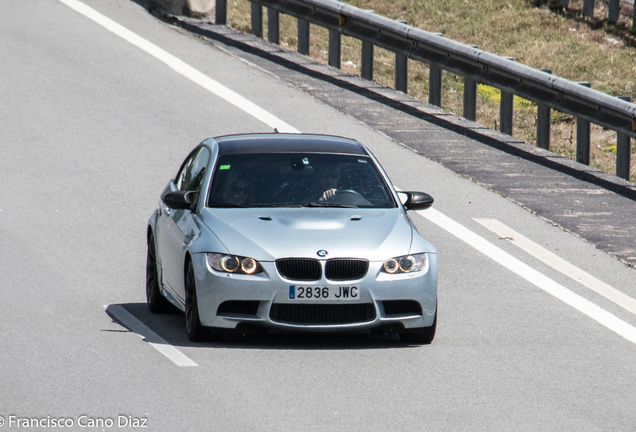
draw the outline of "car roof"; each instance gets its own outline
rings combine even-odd
[[[265,134],[251,134],[231,135],[213,138],[219,144],[219,155],[262,153],[318,153],[360,155],[368,155],[366,148],[356,140],[334,136],[311,134],[299,134],[267,133]]]

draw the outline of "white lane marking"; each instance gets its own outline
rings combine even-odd
[[[499,221],[494,219],[488,219],[474,218],[474,220],[491,231],[558,271],[620,306],[631,313],[636,315],[636,300],[620,291],[614,288],[539,245],[535,243],[521,234]]]
[[[165,64],[178,73],[212,93],[247,113],[272,128],[276,128],[279,132],[298,133],[300,132],[290,125],[266,111],[249,100],[212,79],[181,60],[108,18],[86,5],[76,0],[58,0],[60,1],[123,39],[136,46]]]
[[[430,209],[423,211],[417,211],[420,215],[458,238],[524,279],[589,317],[636,345],[636,328],[596,305],[592,302],[578,295],[552,280],[489,242],[460,224],[434,209]]]
[[[178,366],[183,367],[195,367],[199,365],[196,363],[157,334],[145,325],[121,306],[119,305],[107,305],[105,307],[110,314],[132,331],[137,334],[166,357]]]

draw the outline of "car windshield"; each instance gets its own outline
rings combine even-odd
[[[396,204],[386,183],[371,158],[367,156],[358,156],[331,154],[287,154],[266,153],[264,154],[234,154],[221,156],[217,162],[207,203],[209,207],[312,207],[395,208]]]

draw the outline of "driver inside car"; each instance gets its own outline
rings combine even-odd
[[[315,183],[314,194],[312,194],[312,198],[317,197],[318,201],[321,202],[327,201],[335,196],[338,190],[338,183],[340,179],[340,173],[338,167],[334,166],[327,166],[318,171],[316,175],[318,177]]]
[[[245,178],[238,177],[229,179],[225,194],[225,202],[239,206],[249,205],[252,200],[253,194],[253,190],[251,182]]]

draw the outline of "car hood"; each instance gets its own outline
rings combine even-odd
[[[201,213],[203,223],[215,234],[231,254],[250,257],[263,261],[270,261],[281,258],[290,257],[318,258],[317,251],[322,250],[328,251],[326,258],[362,258],[373,261],[420,251],[410,251],[413,237],[419,235],[402,209],[282,208],[257,208],[239,209],[205,208]]]

